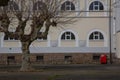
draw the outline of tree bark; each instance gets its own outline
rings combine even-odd
[[[29,71],[33,70],[32,66],[29,64],[31,64],[30,61],[30,51],[29,50],[30,42],[21,42],[22,46],[22,63],[20,71]]]

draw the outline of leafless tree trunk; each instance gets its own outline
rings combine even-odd
[[[32,70],[32,68],[30,64],[30,55],[29,46],[29,42],[23,42],[21,43],[22,45],[22,62],[21,69],[19,70],[24,71],[28,71]]]
[[[30,5],[25,2],[29,0],[21,0],[22,6],[24,8],[20,10],[22,11],[12,11],[14,12],[10,11],[13,13],[10,13],[6,11],[1,14],[0,12],[0,21],[1,23],[0,32],[4,32],[6,34],[4,35],[13,36],[17,36],[21,43],[22,57],[21,71],[28,71],[33,70],[31,66],[30,57],[30,52],[29,48],[32,42],[38,38],[38,37],[42,38],[47,37],[49,30],[51,26],[57,26],[58,23],[62,23],[66,24],[66,23],[71,21],[71,19],[67,19],[63,21],[56,17],[58,12],[58,9],[61,4],[60,3],[64,0],[48,0],[40,1],[40,5],[42,6],[39,6],[39,10],[34,12],[35,11],[31,12],[33,14],[30,14]],[[10,14],[14,15],[18,20],[18,25],[15,32],[11,32],[7,29],[9,29],[10,22],[11,24],[10,18],[11,18]],[[26,35],[24,31],[27,23],[30,19],[32,22],[30,28],[31,26],[31,33],[27,35]],[[39,34],[38,35],[39,31],[45,26],[45,31]],[[25,15],[24,13],[25,11]],[[9,13],[9,17],[8,15]]]

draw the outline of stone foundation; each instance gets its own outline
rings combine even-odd
[[[32,64],[100,64],[100,57],[101,53],[73,53],[68,54],[70,53],[52,53],[54,54],[50,53],[45,53],[41,54],[40,52],[40,54],[36,53],[32,54],[30,54],[30,60]],[[22,59],[22,55],[21,53],[17,54],[18,53],[14,54],[10,54],[10,53],[8,54],[0,54],[0,64],[21,64],[22,60],[20,59]],[[109,58],[110,60],[109,54],[105,53],[102,53],[103,54],[107,55],[107,58],[109,64]],[[115,56],[113,53],[112,56],[113,61],[115,61],[114,58],[115,60]]]

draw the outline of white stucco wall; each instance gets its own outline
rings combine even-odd
[[[120,58],[120,32],[117,32],[116,37],[116,54],[117,58]]]
[[[100,12],[88,12],[89,6],[91,2],[96,1],[96,0],[71,0],[76,4],[78,4],[75,7],[78,12],[73,12],[73,14],[78,13],[80,13],[80,10],[82,10],[81,14],[73,15],[78,18],[76,18],[76,22],[69,24],[60,24],[56,27],[52,27],[50,28],[48,41],[35,41],[33,42],[31,47],[51,47],[51,42],[56,41],[56,43],[57,43],[55,47],[80,47],[79,44],[83,43],[79,41],[83,41],[85,44],[84,48],[85,47],[106,47],[106,49],[109,45],[109,21],[108,14],[107,10],[109,9],[108,6],[109,0],[98,0],[102,2],[106,11]],[[88,42],[89,40],[88,36],[90,32],[94,31],[96,30],[102,32],[105,38],[105,40],[101,42],[102,41],[98,42]],[[60,36],[62,32],[66,31],[67,30],[73,31],[76,38],[76,40],[74,41],[64,42],[60,42],[61,40],[60,41]],[[12,42],[8,40],[9,41],[1,41],[1,45],[4,47],[20,47],[20,44],[16,42]],[[29,34],[31,30],[30,26],[31,22],[30,20],[27,24],[27,26],[25,30],[25,34]],[[3,40],[4,35],[1,35],[1,36]],[[10,27],[14,27],[16,26],[12,26]],[[16,21],[15,25],[17,23]],[[31,1],[33,0],[29,0]],[[87,14],[89,15],[86,15]],[[62,46],[59,46],[60,45]],[[90,46],[87,46],[88,45]]]

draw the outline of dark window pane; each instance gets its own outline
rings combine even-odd
[[[90,40],[95,39],[93,40],[103,39],[104,39],[104,38],[101,32],[98,32],[96,31],[92,33],[89,38]]]
[[[63,40],[65,40],[65,33],[64,33],[61,38]]]
[[[75,10],[75,6],[72,4],[71,6],[71,10]]]
[[[14,37],[15,40],[18,40],[19,38],[16,34]]]
[[[67,1],[63,3],[61,7],[61,10],[75,10],[75,6],[72,2],[68,1]]]
[[[93,5],[90,5],[89,10],[93,10]]]
[[[7,64],[9,65],[11,63],[15,63],[15,56],[7,56]]]
[[[100,9],[100,10],[104,10],[103,6],[101,4]]]
[[[15,56],[8,56],[7,59],[15,60]]]
[[[16,35],[14,36],[10,36],[10,37],[7,35],[5,35],[4,40],[9,40],[7,39],[14,40],[18,40],[20,38]]]
[[[95,36],[95,39],[99,39],[99,37],[97,36]]]
[[[73,33],[69,32],[65,32],[62,36],[61,39],[66,40],[64,39],[71,40],[75,40],[75,35]]]
[[[8,56],[7,59],[7,64],[9,64],[9,62],[14,62],[15,60],[15,56]]]
[[[98,1],[94,1],[94,5],[98,5],[100,3]]]
[[[16,37],[13,39],[18,40],[18,38]]]
[[[67,5],[66,10],[71,10],[69,6],[68,7]]]
[[[75,37],[73,33],[71,33],[71,39],[74,40],[75,40]]]
[[[99,10],[98,6],[95,6],[94,8],[95,10]]]
[[[43,39],[40,37],[38,37],[38,39]]]
[[[72,56],[66,56],[64,57],[66,61],[67,60],[68,60],[72,58]]]
[[[104,39],[104,38],[101,32],[100,34],[100,39]]]
[[[42,40],[47,40],[47,37],[42,38],[40,37],[36,38]]]
[[[70,1],[66,1],[65,4],[68,5],[72,5],[70,4],[71,2]]]
[[[70,36],[65,37],[68,39],[70,39]]]
[[[65,36],[61,36],[63,37],[60,39],[65,40]]]
[[[93,33],[92,33],[89,38],[91,41],[93,38]]]
[[[65,5],[64,3],[61,7],[62,8],[60,9],[65,11]]]
[[[43,10],[47,8],[46,4],[41,1],[36,1],[38,2],[34,3],[33,8],[33,10]]]
[[[71,32],[66,32],[67,35],[70,35]]]
[[[100,55],[93,55],[93,60],[99,60],[100,59]]]
[[[42,61],[43,60],[43,56],[36,56],[36,61]]]
[[[103,4],[99,1],[95,1],[91,3],[89,7],[89,10],[104,10],[104,8]]]
[[[13,40],[15,38],[11,37],[10,36],[10,40]]]
[[[98,32],[94,32],[94,34],[98,34]]]
[[[5,34],[4,40],[8,40],[8,36],[6,35]]]

